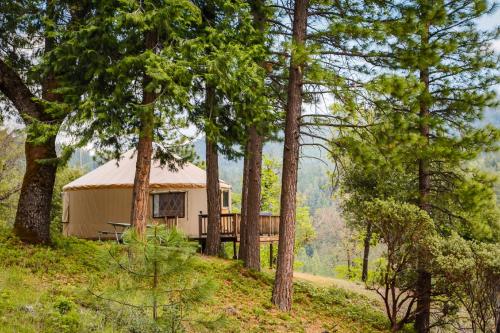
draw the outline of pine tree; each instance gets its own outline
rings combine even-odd
[[[365,86],[370,90],[369,100],[378,110],[387,111],[385,116],[391,118],[392,129],[386,136],[386,140],[392,135],[400,161],[408,171],[416,175],[411,200],[416,203],[432,217],[440,233],[446,235],[451,230],[463,229],[470,221],[464,213],[465,203],[460,208],[451,203],[459,196],[460,188],[469,182],[471,176],[478,181],[465,162],[474,159],[480,152],[491,149],[498,138],[498,131],[491,127],[477,128],[473,122],[481,118],[483,109],[497,104],[491,87],[499,81],[495,73],[498,60],[491,49],[490,42],[498,33],[478,31],[476,27],[476,19],[492,10],[487,1],[423,1],[362,1],[344,9],[351,13],[348,20],[335,25],[347,40],[357,41],[348,47],[348,52],[361,54],[369,66],[377,66],[383,74],[376,79],[369,75],[371,82]],[[419,269],[420,278],[417,284],[418,304],[415,326],[418,332],[429,332],[432,280],[425,263],[421,262]],[[471,196],[466,201],[475,201],[473,192],[469,192]],[[390,141],[385,141],[386,148],[391,146]],[[481,186],[487,188],[487,182]]]
[[[248,153],[248,142],[245,145],[245,151],[243,163],[242,182],[241,205],[240,233],[240,242],[239,246],[238,259],[245,260],[246,256],[247,243],[246,240],[247,232],[246,234],[247,216],[247,211],[248,189],[249,162]]]
[[[123,2],[111,0],[96,2],[92,18],[76,31],[67,34],[68,41],[53,53],[57,61],[55,67],[65,68],[66,74],[61,80],[61,85],[66,93],[66,101],[75,108],[68,125],[78,145],[82,146],[90,142],[94,143],[98,149],[112,150],[114,157],[119,157],[124,148],[132,146],[138,151],[132,201],[131,222],[141,234],[145,232],[149,193],[149,173],[153,156],[174,169],[188,157],[184,137],[178,133],[178,129],[187,126],[186,110],[190,108],[190,97],[192,86],[191,62],[185,57],[194,43],[188,32],[200,22],[200,11],[189,1],[135,1]]]
[[[244,246],[246,247],[244,261],[245,267],[253,269],[260,270],[260,222],[261,202],[262,156],[263,146],[266,139],[272,135],[274,118],[276,117],[276,112],[270,111],[266,97],[270,95],[269,90],[269,84],[265,82],[264,74],[261,79],[263,88],[259,93],[263,96],[257,96],[261,101],[258,107],[253,106],[246,110],[246,116],[250,121],[245,156],[248,160],[248,179],[246,184],[248,188],[242,191],[246,191],[245,224]],[[263,48],[265,51],[255,56],[254,61],[264,69],[269,58],[269,51],[267,34],[269,29],[270,12],[265,1],[261,0],[250,1],[252,16],[252,23],[255,30],[256,38],[252,41],[255,46]],[[267,74],[266,70],[262,72]]]
[[[297,177],[299,154],[299,133],[300,129],[299,120],[302,111],[303,77],[303,68],[306,62],[303,55],[306,36],[309,0],[296,0],[294,6],[292,48],[290,63],[285,126],[281,201],[279,234],[278,255],[275,283],[273,289],[272,300],[282,311],[290,311],[292,305],[293,285],[293,272],[294,250]]]
[[[213,325],[210,320],[193,317],[193,309],[201,302],[209,299],[214,291],[214,282],[196,273],[196,245],[188,240],[178,231],[174,229],[167,229],[163,226],[156,225],[150,228],[142,235],[138,235],[135,230],[129,230],[123,237],[124,245],[112,247],[109,253],[111,257],[110,268],[116,270],[117,281],[116,288],[107,288],[100,291],[98,281],[92,288],[91,293],[100,298],[139,311],[146,312],[146,322],[151,324],[140,328],[146,332],[150,331],[185,332],[185,322],[193,321]]]
[[[4,221],[9,222],[12,220],[15,215],[15,208],[19,192],[21,188],[23,165],[23,137],[19,131],[11,130],[0,128],[0,146],[4,148],[0,153],[0,213]]]
[[[51,54],[57,50],[64,39],[59,37],[60,31],[70,31],[76,28],[89,14],[87,1],[57,1],[53,0],[36,1],[5,1],[0,4],[0,20],[2,27],[0,34],[0,90],[3,98],[7,103],[4,111],[16,115],[26,127],[26,139],[25,146],[26,168],[20,193],[14,228],[15,232],[23,241],[33,243],[50,243],[50,212],[53,189],[57,168],[60,161],[55,148],[55,140],[60,127],[69,113],[69,107],[59,104],[64,98],[59,81],[60,69],[52,67],[54,59]]]
[[[218,0],[198,1],[203,14],[204,23],[196,33],[201,43],[198,52],[199,59],[195,68],[198,78],[196,84],[200,98],[190,118],[205,134],[207,157],[207,184],[208,218],[206,253],[210,255],[218,255],[220,247],[220,202],[218,162],[218,154],[223,153],[232,159],[240,154],[234,149],[234,145],[245,141],[246,134],[244,128],[255,117],[245,113],[252,107],[257,115],[265,103],[262,91],[264,71],[255,60],[263,53],[263,45],[255,42],[257,33],[253,26],[251,8],[246,3]]]
[[[350,127],[352,124],[344,124],[342,116],[311,112],[302,114],[303,102],[313,106],[324,103],[324,95],[332,95],[336,98],[345,99],[345,93],[352,82],[347,79],[346,70],[350,67],[344,61],[347,54],[341,47],[344,43],[340,34],[331,27],[329,23],[333,17],[344,15],[338,8],[338,2],[310,1],[294,1],[292,8],[277,5],[279,12],[271,30],[286,41],[284,49],[273,50],[278,64],[287,64],[288,68],[282,68],[278,76],[273,79],[280,98],[285,99],[284,150],[281,197],[280,226],[280,235],[276,276],[273,292],[273,301],[280,309],[289,311],[291,307],[293,288],[293,273],[297,170],[299,161],[300,147],[313,146],[329,150],[327,146],[329,138],[325,136],[322,127]]]

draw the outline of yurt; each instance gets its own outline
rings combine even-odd
[[[63,234],[90,239],[97,239],[104,235],[111,237],[116,230],[115,224],[121,223],[126,224],[130,223],[130,218],[132,202],[132,191],[135,173],[136,155],[134,151],[129,151],[118,160],[112,160],[68,184],[63,187]],[[162,223],[169,218],[174,218],[178,227],[190,237],[197,238],[199,233],[199,214],[207,214],[206,171],[190,163],[184,165],[176,171],[170,171],[167,166],[161,166],[159,161],[153,161],[151,168],[148,221]],[[229,213],[231,209],[231,186],[220,180],[222,213]]]

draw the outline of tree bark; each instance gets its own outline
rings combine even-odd
[[[56,160],[57,156],[55,148],[55,136],[51,136],[42,144],[35,145],[28,138],[25,144],[26,170],[23,179],[14,226],[14,232],[23,242],[32,243],[42,243],[46,244],[50,243],[50,216],[53,191],[57,168]]]
[[[240,232],[240,242],[238,258],[241,260],[246,261],[247,247],[246,237],[247,237],[246,231],[247,219],[248,188],[249,166],[249,143],[247,142],[245,146],[245,151],[243,167],[242,195],[241,204],[241,209]]]
[[[207,202],[208,210],[207,233],[206,255],[217,256],[219,253],[221,241],[220,238],[220,222],[221,202],[219,183],[218,156],[218,149],[216,143],[212,141],[209,137],[206,137],[206,154],[207,176]]]
[[[418,263],[418,275],[416,289],[417,297],[417,301],[415,323],[415,328],[418,333],[428,333],[430,330],[430,315],[432,279],[430,272],[427,271],[427,262],[426,258],[421,258]],[[429,135],[430,131],[429,124],[429,119],[430,115],[427,96],[429,93],[429,67],[424,67],[420,69],[420,81],[425,88],[419,105],[420,129],[420,134],[424,139],[425,143],[424,150],[429,144]],[[425,156],[421,156],[419,160],[419,169],[418,173],[419,185],[419,204],[420,208],[430,214],[431,210],[429,200],[431,182],[429,168],[429,161]],[[429,39],[429,24],[427,24],[421,36],[422,48],[428,47]],[[425,151],[423,155],[428,155]]]
[[[246,230],[247,254],[245,262],[245,267],[257,270],[260,270],[260,219],[261,197],[261,181],[262,159],[263,140],[257,131],[256,126],[251,126],[249,130],[250,138],[250,146],[248,186],[248,196]]]
[[[154,109],[154,103],[157,96],[154,92],[149,91],[148,85],[152,80],[145,72],[143,80],[143,95],[140,118],[139,138],[137,146],[137,157],[132,199],[131,223],[134,227],[139,236],[145,234],[147,223],[147,216],[149,200],[149,189],[150,173],[153,150]],[[145,45],[146,49],[153,49],[155,45],[157,36],[155,32],[150,31],[145,34]]]
[[[367,226],[366,233],[364,240],[364,251],[363,256],[362,277],[362,281],[366,283],[368,276],[368,267],[369,259],[370,245],[372,234],[372,226],[371,222],[367,222]]]
[[[50,243],[51,206],[53,191],[57,170],[57,155],[55,147],[55,143],[56,135],[49,135],[39,143],[41,137],[35,137],[28,132],[25,144],[25,148],[26,168],[20,193],[14,226],[14,233],[23,241],[29,243],[42,243],[46,244]],[[52,91],[57,88],[57,83],[53,76],[49,74],[42,83],[42,99],[49,102],[56,102],[61,100],[61,96]],[[37,121],[46,122],[51,122],[55,120],[53,126],[59,126],[62,120],[52,118],[41,111],[36,114]],[[34,121],[28,117],[34,116],[29,114],[25,119],[25,124],[28,126]],[[47,39],[45,45],[46,50],[52,49],[52,42]]]
[[[133,190],[132,201],[131,222],[139,236],[145,234],[147,223],[147,215],[149,199],[149,185],[151,164],[153,149],[152,127],[150,121],[151,116],[146,114],[142,117],[141,122],[140,134],[137,149],[137,157]],[[150,100],[151,97],[149,93],[144,93],[144,100]],[[152,110],[144,110],[145,113],[152,113]]]
[[[272,301],[281,311],[290,311],[292,306],[293,288],[293,273],[295,228],[297,178],[299,151],[299,118],[301,114],[303,76],[303,63],[298,60],[295,52],[291,52],[290,69],[288,87],[285,126],[285,137],[283,159],[282,190],[281,198],[278,255],[276,274],[272,297]],[[307,24],[307,16],[308,0],[296,0],[294,7],[293,32],[292,36],[294,47],[302,48],[305,43]]]

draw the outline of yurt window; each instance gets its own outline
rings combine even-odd
[[[222,208],[229,208],[229,191],[222,191]]]
[[[170,217],[174,217],[185,218],[185,192],[168,192],[166,193],[159,193],[153,194],[153,218]]]

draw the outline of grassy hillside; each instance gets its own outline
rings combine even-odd
[[[113,287],[117,282],[116,275],[109,268],[108,248],[111,244],[69,239],[57,239],[53,247],[25,246],[13,237],[7,228],[0,226],[0,332],[144,332],[147,324],[144,319],[149,315],[94,296],[89,292],[89,288],[101,290]],[[294,310],[289,314],[279,313],[269,301],[272,287],[272,275],[268,273],[258,273],[245,270],[237,262],[219,259],[210,259],[200,256],[196,261],[196,269],[200,275],[212,279],[217,285],[213,298],[196,308],[190,316],[194,321],[186,323],[188,331],[197,332],[208,330],[196,323],[197,319],[223,318],[215,331],[221,332],[385,332],[386,321],[375,300],[343,289],[317,287],[305,282],[296,282]]]

